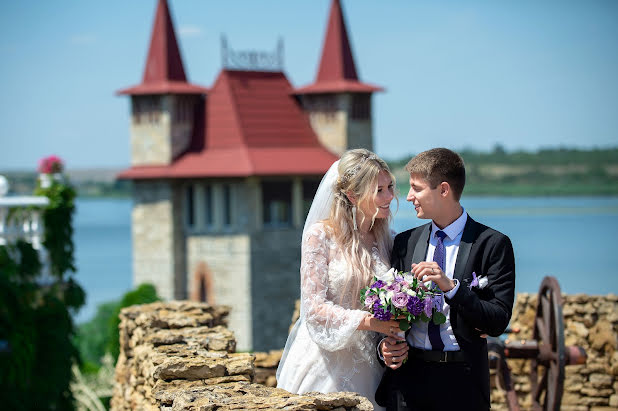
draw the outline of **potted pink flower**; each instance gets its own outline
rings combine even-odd
[[[59,157],[55,155],[51,155],[40,160],[38,169],[39,173],[39,180],[41,188],[48,188],[52,185],[53,181],[62,181],[62,172],[64,167],[62,161]]]

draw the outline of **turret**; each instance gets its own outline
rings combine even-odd
[[[314,83],[294,91],[299,97],[304,109],[308,112],[311,124],[321,143],[338,155],[351,148],[365,148],[373,150],[372,114],[372,94],[377,91],[383,91],[380,87],[361,82],[357,73],[340,0],[332,0],[327,28],[318,72]]]
[[[190,146],[195,126],[195,117],[197,110],[202,110],[207,89],[203,87],[191,84],[187,81],[169,9],[166,0],[159,0],[156,13],[147,60],[141,84],[117,92],[118,95],[131,95],[131,165],[139,166],[169,165]]]

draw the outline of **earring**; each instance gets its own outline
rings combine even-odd
[[[354,231],[356,231],[358,230],[356,218],[356,213],[357,211],[356,206],[353,206],[352,209],[353,227]]]

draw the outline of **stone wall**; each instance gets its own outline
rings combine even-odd
[[[136,181],[133,186],[134,194],[134,204],[132,212],[133,266],[133,284],[152,283],[156,288],[158,295],[165,299],[174,299],[176,290],[175,271],[177,264],[177,245],[181,243],[177,237],[178,229],[175,225],[174,214],[173,189],[169,182],[159,181],[140,182]]]
[[[570,295],[563,296],[564,301],[563,310],[566,346],[580,346],[586,351],[587,360],[585,365],[569,365],[565,367],[564,393],[562,399],[562,410],[586,411],[593,410],[618,409],[618,296],[610,295],[604,296]],[[510,328],[522,330],[518,333],[510,335],[509,338],[520,340],[532,339],[532,325],[535,319],[537,299],[537,294],[519,293],[517,297]],[[508,363],[512,371],[514,386],[522,410],[531,408],[530,387],[530,361],[509,359]],[[492,409],[500,410],[507,409],[504,392],[495,386],[495,381],[492,377]]]
[[[372,409],[371,403],[365,398],[353,393],[344,393],[295,395],[283,390],[255,383],[256,374],[255,355],[246,353],[234,353],[236,341],[233,334],[225,327],[229,311],[227,307],[190,302],[168,302],[129,307],[121,310],[120,337],[121,351],[116,367],[114,394],[111,403],[112,410],[233,410],[281,409],[292,410],[351,410],[368,411]],[[261,365],[276,368],[277,353],[271,361],[265,355],[259,354]]]
[[[251,239],[251,259],[252,329],[253,351],[264,351],[282,348],[285,344],[287,338],[291,312],[294,308],[294,301],[299,298],[300,290],[300,268],[301,252],[300,248],[302,229],[293,230],[289,229],[276,230],[272,229],[256,233]]]
[[[284,408],[292,410],[311,409],[371,409],[370,403],[362,397],[349,394],[312,395],[298,396],[276,389],[275,373],[282,351],[254,354],[234,353],[236,341],[233,335],[226,327],[229,308],[189,302],[169,302],[130,307],[121,312],[120,336],[121,352],[116,368],[116,384],[112,401],[112,410],[146,409],[192,410],[197,409],[261,409]],[[585,365],[567,365],[561,409],[578,411],[618,409],[618,297],[614,295],[602,296],[566,295],[563,308],[566,346],[582,346],[588,357]],[[513,329],[519,328],[521,332],[509,336],[510,339],[531,339],[536,309],[536,294],[518,294],[511,324]],[[508,359],[520,407],[530,410],[530,360]],[[507,410],[504,392],[496,385],[492,370],[492,410]]]
[[[239,350],[248,351],[253,347],[252,334],[252,307],[250,269],[251,258],[250,251],[250,237],[246,234],[225,234],[214,235],[196,235],[187,237],[187,256],[189,272],[194,272],[200,263],[205,263],[212,274],[212,283],[213,289],[208,291],[217,305],[233,306],[233,309],[229,316],[229,328],[235,333]],[[197,285],[192,284],[191,289]]]
[[[133,96],[131,100],[132,108],[132,118],[130,130],[131,162],[131,166],[142,166],[165,165],[170,164],[172,160],[171,131],[171,118],[169,110],[169,104],[170,96],[165,97],[151,96]]]

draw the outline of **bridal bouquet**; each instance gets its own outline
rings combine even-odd
[[[436,324],[441,324],[445,322],[446,318],[442,312],[443,302],[443,295],[439,289],[433,290],[426,287],[422,282],[417,280],[410,272],[398,272],[392,267],[388,272],[378,277],[374,276],[373,283],[361,290],[361,303],[379,320],[387,321],[393,319],[400,319],[399,327],[403,331],[407,330],[411,323],[422,321],[427,322],[431,320]]]

